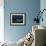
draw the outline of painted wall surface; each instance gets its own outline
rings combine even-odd
[[[44,10],[42,17],[43,17],[43,23],[41,20],[40,25],[41,25],[46,27],[46,10]],[[40,8],[42,12],[43,9],[46,9],[46,0],[41,0],[40,3]]]
[[[2,0],[0,0],[0,42],[4,41],[4,1]]]
[[[10,41],[18,41],[19,39],[24,37],[28,32],[32,30],[32,26],[34,17],[38,16],[36,14],[36,12],[38,12],[40,8],[40,0],[4,0],[4,34],[5,38],[4,36],[5,40]],[[10,13],[16,13],[17,12],[25,12],[26,14],[26,25],[22,26],[10,26]]]

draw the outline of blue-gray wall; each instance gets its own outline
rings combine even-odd
[[[41,20],[40,25],[41,25],[46,27],[46,10],[43,12],[42,18],[43,16],[43,23]],[[40,10],[43,11],[41,10],[46,9],[46,4],[46,0],[41,0],[40,3]]]
[[[40,0],[4,0],[4,34],[5,38],[4,36],[5,40],[10,41],[17,41],[21,38],[25,36],[29,31],[31,31],[34,17],[36,17],[36,12],[38,12],[40,8]],[[10,26],[10,13],[16,13],[17,12],[25,12],[26,14],[26,25],[24,26]]]

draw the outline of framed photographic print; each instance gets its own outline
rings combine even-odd
[[[13,25],[25,25],[25,15],[27,14],[23,13],[10,13],[10,24]]]

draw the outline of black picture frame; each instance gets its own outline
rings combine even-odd
[[[10,13],[10,25],[16,26],[20,26],[21,24],[21,26],[26,24],[26,13]]]

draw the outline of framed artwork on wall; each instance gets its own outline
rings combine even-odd
[[[17,25],[15,26],[21,25],[25,25],[25,21],[26,17],[24,16],[27,14],[23,13],[10,13],[10,25],[14,25],[12,26]]]

